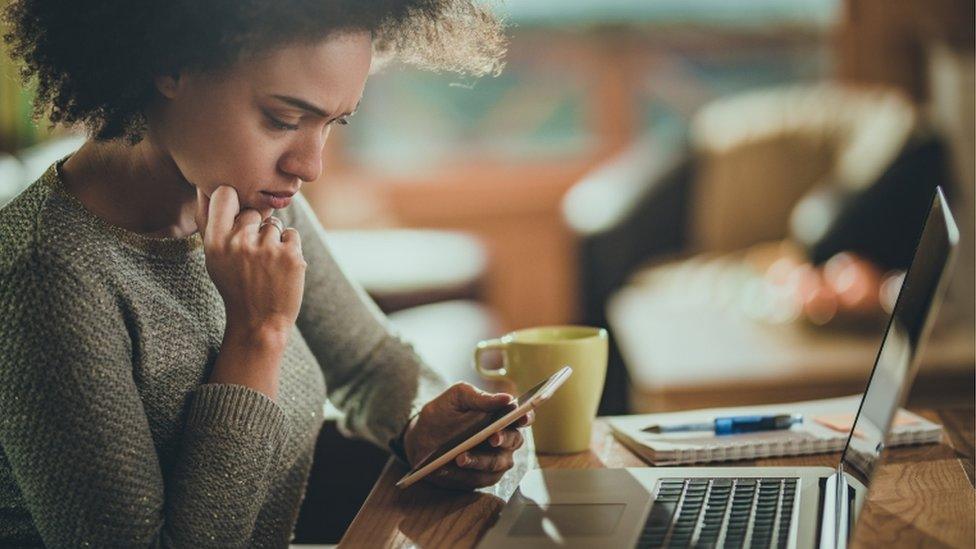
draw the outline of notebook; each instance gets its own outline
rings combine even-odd
[[[671,413],[618,416],[606,418],[616,438],[643,459],[654,465],[675,465],[834,452],[843,450],[862,395],[853,395],[847,397],[782,404],[698,410]],[[802,413],[805,421],[787,430],[718,436],[706,431],[654,434],[642,432],[643,427],[658,425],[710,422],[717,416],[771,414],[783,414]],[[942,427],[917,415],[902,409],[896,414],[888,446],[893,446],[941,442]]]

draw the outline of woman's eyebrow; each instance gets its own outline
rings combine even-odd
[[[331,115],[327,111],[304,100],[296,97],[280,95],[272,95],[272,97],[288,104],[326,119],[330,119]],[[355,114],[359,107],[359,101],[356,106],[348,115]]]
[[[271,96],[283,102],[298,108],[312,113],[316,115],[327,119],[330,118],[330,114],[325,110],[299,98],[289,96],[277,95],[273,95]]]

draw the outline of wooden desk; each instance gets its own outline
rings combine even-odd
[[[948,436],[944,444],[893,449],[878,472],[856,535],[857,545],[902,547],[933,546],[972,547],[974,539],[974,409],[922,411],[923,415],[944,425]],[[493,522],[527,468],[564,468],[635,467],[646,465],[614,439],[605,424],[597,421],[591,451],[567,456],[540,456],[537,460],[525,447],[516,454],[518,464],[497,486],[474,493],[449,492],[421,483],[405,491],[394,488],[395,481],[405,473],[404,467],[391,460],[341,542],[341,547],[473,547]],[[836,453],[791,458],[765,459],[744,463],[758,465],[835,466],[839,457]]]

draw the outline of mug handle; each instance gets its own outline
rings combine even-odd
[[[498,369],[487,369],[482,366],[481,359],[482,354],[489,350],[499,349],[503,351],[503,364],[507,364],[507,357],[504,356],[504,351],[507,346],[507,342],[503,339],[499,338],[497,339],[491,339],[478,342],[474,354],[474,361],[477,372],[486,379],[491,380],[498,380],[505,379],[507,375],[507,368],[504,366]]]

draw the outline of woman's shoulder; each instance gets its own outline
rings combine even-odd
[[[0,209],[0,272],[10,271],[19,264],[32,258],[36,247],[43,216],[49,208],[52,191],[46,174],[27,187],[18,195]]]
[[[85,225],[80,223],[69,204],[56,192],[55,166],[51,166],[42,176],[0,209],[0,272],[5,276],[28,275],[35,278],[49,271],[60,271],[65,274],[89,268],[93,262],[97,262],[100,254],[92,248],[100,245]]]

